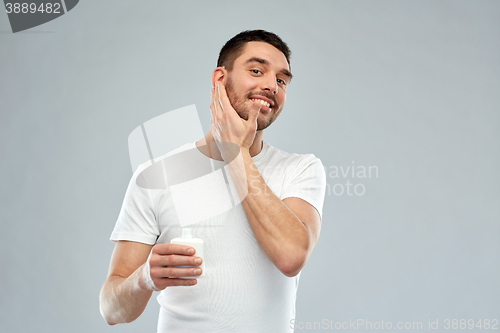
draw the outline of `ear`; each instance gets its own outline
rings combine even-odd
[[[213,87],[215,87],[215,83],[218,82],[222,83],[225,86],[227,78],[227,74],[228,72],[225,67],[218,67],[213,71],[211,80],[212,86]]]

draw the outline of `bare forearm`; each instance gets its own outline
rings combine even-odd
[[[259,244],[268,257],[285,275],[290,276],[296,275],[305,263],[315,242],[311,240],[311,231],[290,208],[271,191],[260,174],[247,152],[242,149],[245,177],[240,177],[242,169],[230,168],[232,178],[240,183],[237,187],[241,188],[244,180],[248,193],[242,202],[250,226]]]
[[[245,211],[251,228],[261,248],[267,256],[284,275],[291,276],[296,276],[305,263],[310,253],[311,242],[307,228],[294,213],[289,210],[277,196],[278,203],[272,198],[265,198],[266,202],[260,200],[252,197],[250,192],[248,198],[241,203]]]
[[[100,295],[100,310],[104,319],[111,325],[130,322],[138,318],[144,310],[153,292],[147,289],[143,282],[142,275],[143,265],[142,265],[128,277],[114,276],[110,276],[102,287]]]

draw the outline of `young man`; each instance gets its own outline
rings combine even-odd
[[[229,174],[243,201],[225,214],[209,219],[205,224],[224,225],[219,228],[198,228],[196,236],[205,240],[205,277],[181,279],[201,275],[200,260],[189,246],[169,244],[171,239],[180,235],[180,230],[171,201],[165,191],[142,189],[136,185],[137,171],[133,176],[119,217],[111,239],[117,242],[111,260],[108,278],[101,289],[100,302],[101,314],[110,325],[133,321],[142,313],[154,290],[161,290],[158,300],[161,306],[157,332],[292,332],[291,321],[295,316],[295,301],[299,275],[314,247],[319,236],[325,188],[325,176],[322,164],[314,155],[288,154],[273,147],[263,141],[264,130],[279,116],[286,99],[286,90],[292,76],[290,70],[290,52],[286,44],[276,35],[262,30],[242,32],[227,42],[220,52],[218,64],[212,75],[211,126],[205,138],[186,147],[197,148],[205,160],[217,155],[227,159],[222,143],[229,143],[239,148],[241,160],[239,167],[229,168]],[[172,266],[189,265],[195,267],[185,268]]]

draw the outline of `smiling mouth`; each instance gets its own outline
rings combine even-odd
[[[260,101],[260,104],[265,106],[269,108],[271,108],[271,107],[270,103],[267,102],[263,100],[259,99],[249,99],[252,101]]]

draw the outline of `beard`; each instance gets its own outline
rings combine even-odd
[[[250,101],[250,97],[255,95],[259,95],[267,98],[273,101],[274,105],[277,105],[274,95],[269,92],[263,91],[257,92],[250,92],[245,96],[243,97],[236,94],[232,81],[228,76],[225,88],[231,105],[242,119],[248,120],[248,116],[250,111],[251,106],[246,101]],[[282,108],[281,108],[273,112],[267,120],[261,120],[259,116],[260,116],[260,110],[257,120],[257,131],[263,130],[270,126],[276,119],[281,112]],[[275,110],[273,105],[272,110]]]

